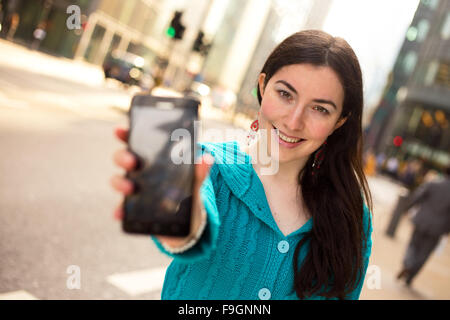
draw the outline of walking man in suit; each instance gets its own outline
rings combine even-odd
[[[450,166],[444,172],[445,176],[443,180],[428,182],[417,188],[407,199],[406,210],[415,205],[420,205],[419,209],[412,219],[414,225],[414,229],[403,261],[403,268],[398,274],[397,279],[404,280],[407,286],[410,286],[413,279],[421,269],[439,242],[442,236],[450,232]]]

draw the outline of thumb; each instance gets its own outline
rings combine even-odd
[[[197,208],[200,208],[201,204],[200,190],[203,183],[208,174],[210,169],[214,162],[214,157],[208,154],[201,156],[200,163],[195,164],[195,180],[193,192],[193,211],[200,213],[200,210]]]
[[[203,181],[207,176],[212,165],[213,165],[214,161],[214,157],[208,154],[206,154],[201,157],[201,159],[200,163],[196,164],[195,167],[195,176],[197,184],[201,185]]]

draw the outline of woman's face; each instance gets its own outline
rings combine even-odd
[[[271,155],[271,140],[269,134],[278,143],[279,149],[278,159],[280,163],[285,163],[298,160],[306,161],[312,153],[318,149],[332,132],[344,124],[346,119],[340,119],[344,98],[344,91],[337,75],[331,68],[324,66],[316,66],[309,64],[297,64],[286,66],[277,71],[269,80],[264,88],[265,73],[259,75],[259,86],[262,98],[259,116],[260,129],[267,129],[261,133],[267,132],[268,151]],[[274,128],[278,130],[279,134],[275,134]]]

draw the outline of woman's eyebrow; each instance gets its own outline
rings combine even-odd
[[[297,94],[297,92],[292,85],[287,82],[283,80],[279,80],[274,83],[281,83],[288,87],[288,88],[296,94]]]
[[[333,106],[335,110],[337,110],[337,106],[336,105],[333,101],[324,99],[315,99],[312,101],[319,103],[329,104],[329,105]],[[296,94],[298,94],[296,90],[295,90],[293,86],[284,80],[279,80],[274,83],[281,83],[288,87],[288,88]]]
[[[337,108],[334,102],[330,101],[331,100],[319,99],[315,99],[312,101],[319,103],[329,104],[329,105],[333,106],[336,111],[337,109]]]

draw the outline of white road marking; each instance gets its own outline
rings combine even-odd
[[[160,268],[155,268],[132,272],[119,274],[114,274],[107,277],[107,281],[120,289],[130,295],[134,296],[155,291],[161,290],[163,286],[164,278],[167,267],[158,267]]]
[[[5,293],[0,293],[0,300],[38,300],[36,297],[26,291],[22,290],[20,290],[18,291],[11,292]]]

